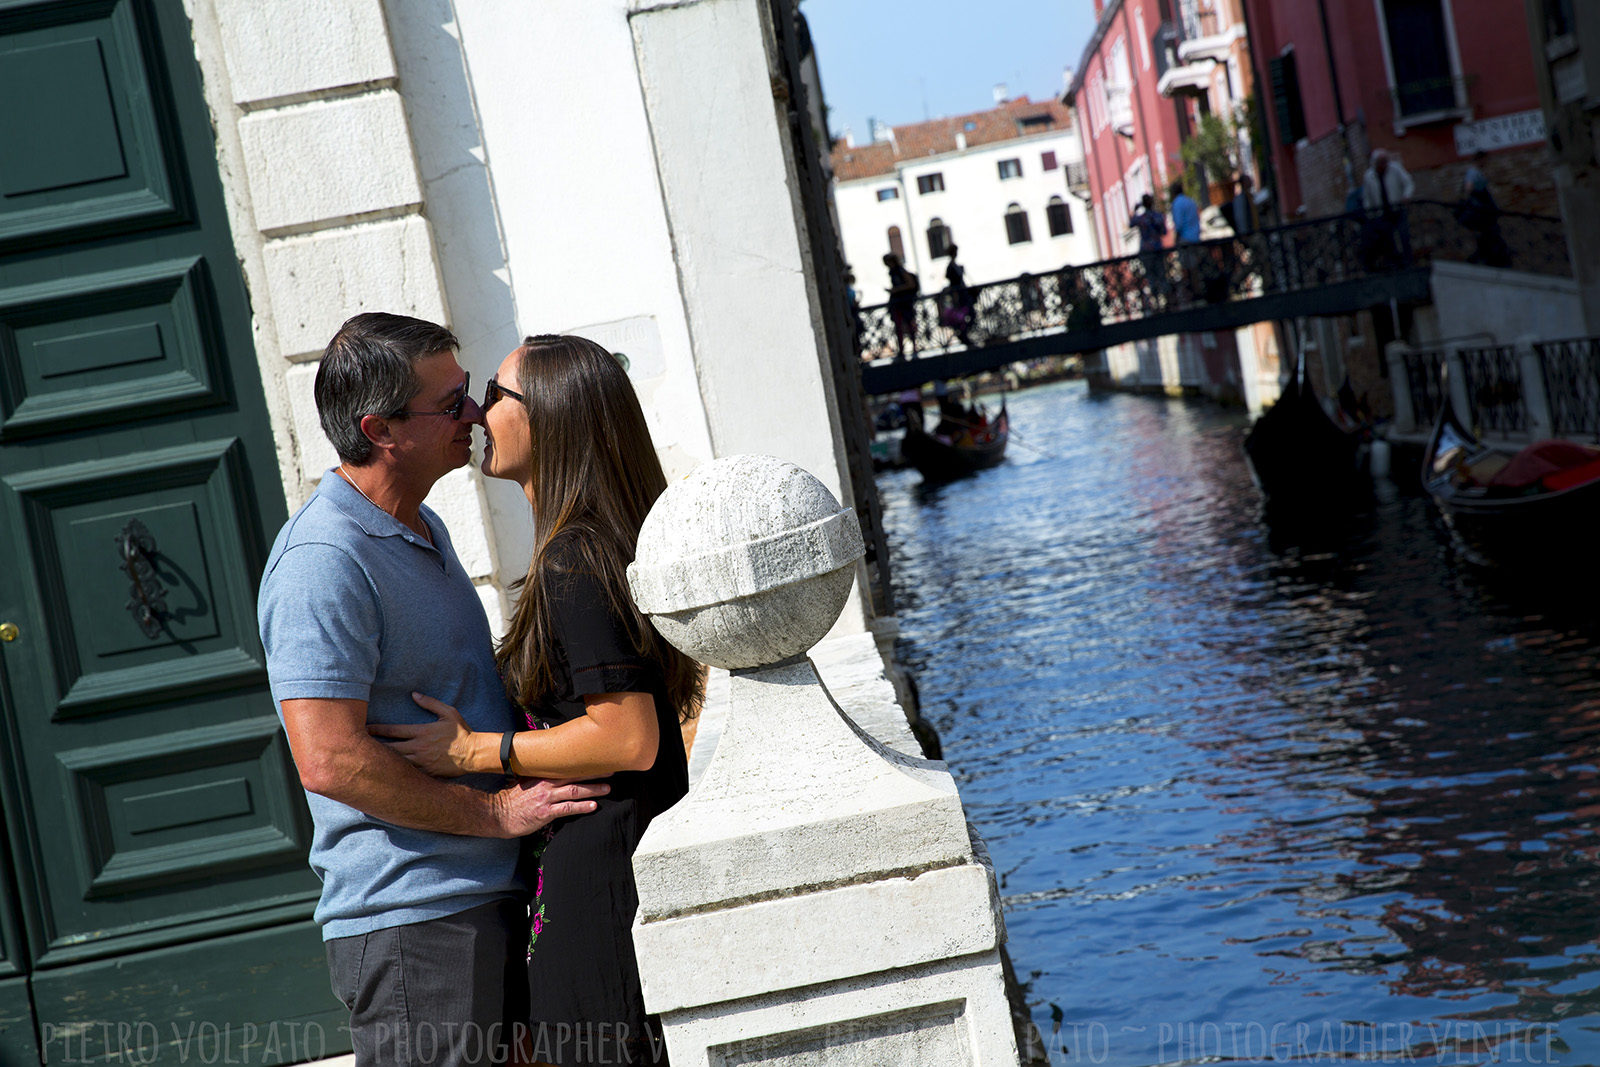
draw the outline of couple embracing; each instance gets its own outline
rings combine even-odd
[[[666,484],[638,401],[622,365],[598,344],[571,336],[530,337],[505,358],[477,401],[456,358],[458,340],[442,326],[397,315],[369,312],[346,321],[325,351],[314,385],[319,418],[341,461],[278,535],[263,575],[258,614],[272,688],[315,823],[310,863],[324,884],[318,909],[334,991],[349,1011],[357,1064],[658,1063],[666,1059],[660,1033],[645,1015],[629,929],[637,906],[630,856],[651,819],[686,793],[688,771],[679,726],[699,705],[701,669],[661,639],[632,603],[624,578],[643,518]],[[439,478],[470,461],[474,426],[484,428],[484,474],[518,482],[529,500],[533,552],[505,638],[495,646],[478,592],[457,557],[443,522],[421,502]]]

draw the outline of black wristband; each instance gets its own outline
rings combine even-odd
[[[507,775],[512,774],[511,759],[515,731],[505,731],[502,735],[500,746],[500,760],[503,773]]]

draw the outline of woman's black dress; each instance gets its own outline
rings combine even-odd
[[[524,867],[530,887],[536,888],[529,966],[533,1057],[558,1065],[665,1062],[665,1047],[658,1021],[646,1018],[631,931],[638,904],[630,857],[651,820],[687,793],[687,767],[677,715],[667,698],[660,668],[635,650],[624,621],[612,612],[600,581],[590,573],[557,573],[551,584],[551,616],[558,640],[557,697],[537,710],[535,726],[553,726],[585,714],[584,695],[644,691],[654,698],[660,736],[656,761],[649,771],[615,773],[606,780],[611,788],[593,813],[561,820],[526,840]]]

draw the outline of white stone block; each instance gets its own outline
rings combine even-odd
[[[508,615],[506,597],[502,590],[489,582],[475,586],[483,605],[492,635],[497,642],[504,634]]]
[[[434,484],[425,502],[444,521],[456,552],[467,574],[474,579],[487,578],[493,574],[492,552],[487,533],[487,519],[477,481],[479,473],[469,465],[451,472]]]
[[[319,480],[328,469],[338,465],[340,459],[321,427],[314,396],[314,381],[319,364],[312,363],[293,366],[286,372],[285,380],[302,477],[313,483]]]
[[[346,317],[365,311],[386,311],[443,323],[447,314],[428,221],[418,214],[266,242],[262,258],[273,296],[274,316],[280,352],[287,357],[321,351]]]
[[[633,856],[640,916],[648,920],[775,894],[970,861],[972,852],[956,786],[944,764],[906,756],[882,746],[845,717],[821,687],[809,662],[730,679],[730,715],[709,767],[690,794],[652,823]]]
[[[900,1067],[996,1065],[1014,1066],[1018,1060],[997,950],[984,955],[902,970],[876,981],[832,985],[796,992],[787,991],[742,1001],[733,1010],[723,1004],[672,1012],[663,1016],[669,1053],[675,1067],[721,1067],[764,1064],[786,1067]]]
[[[1001,939],[990,875],[982,866],[972,863],[922,873],[915,877],[890,878],[813,893],[804,893],[666,920],[634,924],[634,935],[647,1002],[651,1011],[664,1012],[872,975],[995,950]],[[817,840],[827,840],[825,831],[819,828]]]
[[[258,230],[268,234],[343,220],[370,213],[421,204],[422,194],[401,97],[390,89],[249,114],[240,119],[239,128]]]
[[[396,72],[380,0],[270,0],[214,0],[223,37],[234,102],[243,104],[392,79]]]

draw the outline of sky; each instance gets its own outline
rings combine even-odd
[[[842,135],[847,124],[860,142],[870,139],[871,118],[895,125],[992,108],[994,85],[1005,83],[1010,98],[1026,94],[1037,100],[1063,92],[1063,70],[1077,65],[1094,25],[1092,0],[802,0],[801,10],[809,23],[819,62],[832,135]]]

